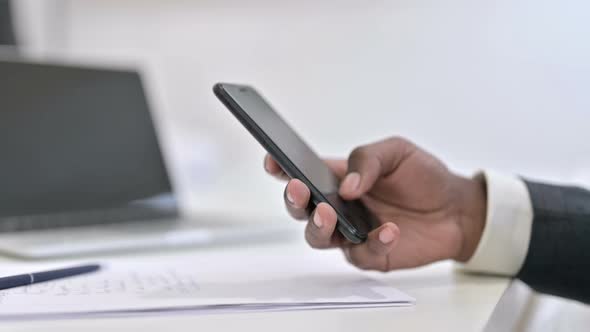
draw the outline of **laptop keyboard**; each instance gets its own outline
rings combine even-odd
[[[178,217],[176,210],[166,209],[160,209],[152,207],[140,206],[127,207],[115,208],[101,210],[85,211],[67,212],[22,216],[0,217],[0,233],[47,229],[104,224],[111,224],[132,221],[145,221],[167,219]]]

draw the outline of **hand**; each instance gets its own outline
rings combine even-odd
[[[445,259],[453,259],[464,262],[471,257],[480,239],[485,220],[486,207],[485,186],[483,180],[466,178],[453,174],[438,159],[403,138],[391,138],[379,142],[355,148],[347,160],[326,160],[327,164],[341,180],[339,195],[348,200],[360,198],[379,220],[381,225],[370,233],[366,242],[356,245],[349,242],[336,230],[337,217],[332,207],[325,203],[319,203],[312,212],[307,209],[310,204],[310,191],[304,183],[297,179],[290,179],[285,190],[285,203],[289,212],[294,218],[308,220],[305,232],[307,242],[315,249],[341,247],[349,262],[362,269],[385,271],[419,266]],[[281,179],[289,179],[277,163],[267,154],[264,165],[267,172]]]

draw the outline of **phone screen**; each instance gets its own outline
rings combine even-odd
[[[245,125],[282,167],[289,176],[300,179],[309,186],[312,193],[312,198],[316,204],[322,201],[326,202],[332,206],[338,214],[339,228],[348,239],[354,242],[359,242],[365,239],[368,232],[377,226],[376,218],[365,208],[361,201],[345,201],[338,196],[339,180],[323,161],[293,130],[255,89],[248,86],[228,84],[217,84],[214,91],[238,119]]]

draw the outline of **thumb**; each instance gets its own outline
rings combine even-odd
[[[379,178],[386,176],[392,173],[401,163],[415,148],[413,144],[402,138],[395,137],[374,143],[355,148],[351,153],[348,160],[348,169],[347,174],[341,183],[339,193],[344,198],[350,200],[359,198],[364,194],[371,190]]]

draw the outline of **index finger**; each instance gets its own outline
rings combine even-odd
[[[273,157],[268,154],[266,154],[264,158],[264,167],[267,172],[268,173],[282,180],[289,180],[290,178],[283,170],[279,164],[275,161]],[[339,179],[343,178],[347,171],[347,161],[343,159],[323,159],[326,164],[334,173]]]
[[[264,167],[267,172],[268,173],[282,180],[288,180],[289,178],[286,173],[285,173],[277,162],[268,154],[266,154],[264,160]]]

